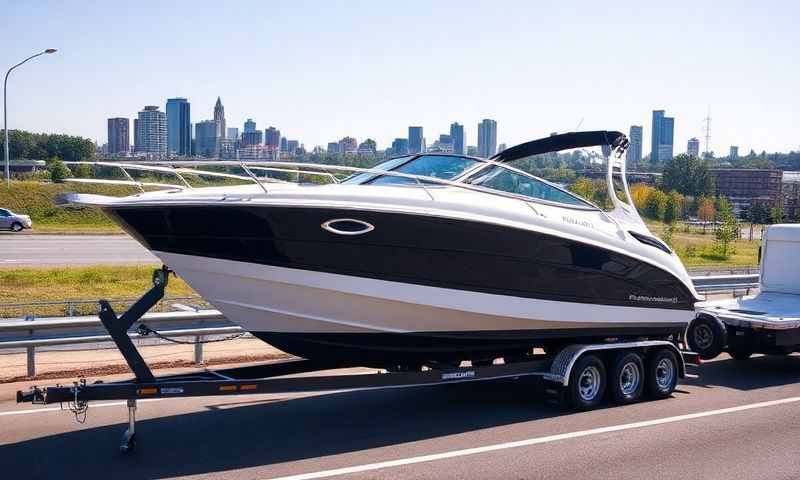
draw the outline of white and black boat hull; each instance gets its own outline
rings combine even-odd
[[[490,223],[406,213],[327,208],[231,205],[227,206],[164,206],[109,209],[120,223],[229,318],[268,343],[299,356],[366,364],[392,364],[484,358],[513,354],[558,342],[607,338],[664,337],[680,334],[692,318],[694,296],[685,284],[665,270],[624,254],[560,237]],[[336,235],[319,227],[327,221],[342,218],[355,218],[375,228],[365,235]]]

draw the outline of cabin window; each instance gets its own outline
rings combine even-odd
[[[464,172],[478,163],[478,160],[464,157],[439,155],[423,155],[392,170],[394,171],[407,174],[432,177],[447,180],[451,180],[459,176]],[[411,178],[387,176],[381,176],[366,183],[374,185],[395,185],[416,184],[417,181]]]

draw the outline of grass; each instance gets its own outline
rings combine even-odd
[[[760,240],[738,240],[733,242],[731,246],[731,252],[727,258],[720,255],[714,250],[715,235],[711,227],[704,235],[701,229],[691,227],[687,233],[684,225],[678,224],[675,229],[672,239],[672,247],[687,267],[738,266],[758,266],[758,251],[760,244]],[[663,239],[664,224],[647,220],[647,225],[651,232],[657,236]]]
[[[38,306],[34,309],[27,307],[9,307],[4,305],[19,303],[46,302],[61,302],[70,300],[127,299],[136,299],[152,286],[151,279],[153,266],[90,266],[86,267],[0,269],[0,317],[18,317],[30,314],[41,316],[65,315],[65,305]],[[197,295],[182,279],[171,276],[165,297],[180,297]],[[97,312],[97,303],[76,307],[76,314],[91,314]]]
[[[57,184],[34,181],[13,181],[10,188],[0,188],[0,208],[7,208],[17,213],[29,215],[33,222],[33,232],[50,233],[72,233],[76,232],[95,233],[118,233],[122,230],[115,224],[99,209],[91,208],[65,208],[56,206],[55,199],[58,195],[73,192],[101,194],[119,196],[135,193],[134,189],[124,186],[80,184],[69,183]]]

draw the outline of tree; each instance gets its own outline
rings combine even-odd
[[[662,185],[663,190],[668,191],[674,190],[684,195],[693,196],[710,196],[714,194],[714,186],[713,179],[708,169],[706,161],[686,154],[680,154],[666,161],[663,168]]]
[[[47,166],[50,172],[52,182],[57,183],[63,182],[63,180],[72,176],[71,172],[66,166],[58,157],[55,157],[48,161]]]
[[[730,252],[730,245],[737,236],[738,230],[738,225],[730,203],[724,197],[720,197],[719,202],[719,208],[718,219],[721,223],[715,232],[716,246],[717,252],[726,259]]]
[[[664,223],[669,224],[673,224],[682,217],[683,205],[683,196],[674,190],[667,196],[664,213]]]
[[[649,194],[646,201],[645,212],[645,216],[655,220],[659,220],[663,219],[667,201],[667,195],[663,192],[659,190],[653,189]]]
[[[705,234],[707,223],[715,218],[716,211],[713,200],[707,197],[703,197],[698,200],[698,208],[697,210],[698,216],[703,222],[703,231]]]
[[[782,207],[778,207],[770,209],[770,220],[773,224],[777,223],[781,223],[784,219],[785,215]]]
[[[643,214],[644,210],[645,212],[647,198],[651,191],[655,188],[643,183],[636,183],[630,187],[630,191],[632,199],[634,206]]]
[[[587,178],[583,177],[577,179],[569,188],[570,191],[588,200],[593,201],[596,192],[595,187],[592,181]]]

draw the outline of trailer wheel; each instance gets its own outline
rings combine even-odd
[[[647,360],[647,367],[645,373],[645,383],[648,395],[653,398],[658,399],[668,398],[676,388],[679,374],[679,365],[678,360],[674,352],[669,349],[664,348],[654,352]]]
[[[570,376],[568,389],[567,393],[570,405],[574,408],[581,410],[588,410],[597,407],[601,402],[605,392],[607,379],[606,373],[606,369],[602,361],[596,355],[588,354],[579,358],[573,367]]]
[[[695,318],[689,325],[686,336],[688,344],[691,350],[697,353],[705,360],[713,359],[722,352],[727,342],[727,333],[724,325],[720,321],[710,316],[702,315]]]
[[[614,359],[611,368],[611,372],[609,378],[609,386],[611,398],[615,403],[624,404],[633,403],[639,400],[643,394],[645,373],[643,361],[638,354],[631,352],[620,352]]]

